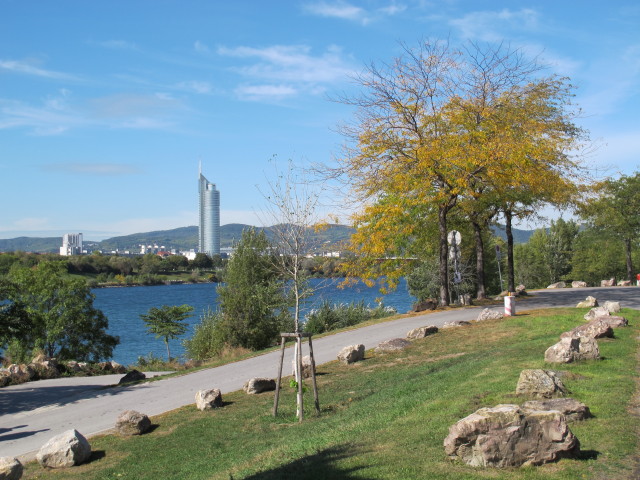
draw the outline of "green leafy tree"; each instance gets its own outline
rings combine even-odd
[[[163,305],[159,308],[155,307],[150,308],[146,314],[141,314],[140,318],[145,322],[148,332],[155,335],[156,338],[163,338],[167,349],[167,356],[169,362],[171,360],[169,340],[174,339],[184,334],[187,330],[188,326],[182,322],[190,317],[194,307],[188,305],[174,306]]]
[[[194,259],[189,262],[189,266],[192,270],[195,269],[209,269],[213,267],[213,261],[211,257],[204,253],[197,253]]]
[[[26,320],[28,326],[13,334],[15,340],[21,343],[24,352],[42,348],[49,356],[64,359],[89,360],[94,361],[111,357],[113,349],[118,343],[119,339],[106,333],[108,326],[108,320],[101,311],[93,307],[94,296],[83,279],[74,279],[66,276],[66,265],[62,262],[50,262],[46,261],[33,268],[13,267],[5,279],[4,296],[10,307],[5,307],[5,318],[13,319],[17,316]]]
[[[578,208],[578,212],[591,226],[617,238],[624,246],[626,265],[626,276],[628,280],[633,281],[634,277],[633,260],[632,255],[634,246],[637,245],[640,234],[640,179],[640,171],[631,176],[621,175],[617,180],[609,179],[599,183],[594,186],[595,195],[581,202]]]
[[[217,323],[223,342],[233,347],[242,347],[255,350],[270,346],[278,337],[279,333],[287,324],[286,300],[283,291],[283,284],[272,256],[273,249],[264,232],[258,232],[254,229],[248,229],[243,232],[234,254],[229,261],[223,275],[224,284],[220,285],[217,290],[223,318]]]

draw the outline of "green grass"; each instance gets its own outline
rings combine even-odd
[[[271,479],[294,478],[335,479],[630,479],[637,460],[640,420],[630,412],[637,381],[637,340],[640,322],[640,312],[629,310],[623,312],[633,326],[615,329],[616,338],[599,340],[602,360],[562,366],[544,364],[543,351],[558,340],[558,335],[582,322],[582,309],[559,309],[531,312],[501,321],[490,321],[440,332],[415,343],[401,353],[379,355],[368,351],[365,361],[347,367],[334,362],[319,367],[320,417],[313,416],[311,388],[306,395],[306,417],[302,425],[296,422],[294,393],[285,380],[278,419],[270,415],[273,393],[250,396],[240,392],[224,395],[225,407],[202,413],[192,405],[153,418],[154,430],[140,437],[122,438],[108,434],[90,439],[93,451],[91,462],[71,469],[46,471],[36,464],[28,464],[23,478],[32,479],[225,479]],[[528,399],[513,394],[521,370],[527,368],[550,368],[569,371],[564,381],[574,397],[590,406],[594,418],[569,425],[581,442],[582,458],[536,467],[517,469],[478,469],[446,458],[442,444],[450,425],[481,407],[505,403],[522,403]]]

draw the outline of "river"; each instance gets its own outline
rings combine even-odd
[[[217,309],[216,284],[191,284],[94,289],[95,300],[93,305],[103,312],[109,320],[109,334],[120,336],[120,343],[113,352],[113,360],[124,365],[130,365],[136,363],[139,356],[145,356],[150,353],[161,358],[166,358],[166,348],[162,339],[156,339],[154,335],[147,333],[145,326],[139,315],[146,313],[152,307],[187,304],[194,307],[193,316],[186,321],[189,326],[187,333],[179,339],[170,340],[171,356],[178,357],[184,354],[182,339],[187,338],[193,334],[194,326],[199,323],[201,315],[209,309]],[[408,294],[405,281],[401,282],[397,290],[386,295],[381,295],[377,287],[370,288],[361,283],[343,289],[339,288],[340,279],[311,279],[311,285],[315,290],[314,295],[307,300],[305,307],[308,311],[326,300],[338,304],[364,301],[366,305],[375,306],[377,298],[382,298],[383,304],[395,308],[400,314],[408,311],[415,299]]]

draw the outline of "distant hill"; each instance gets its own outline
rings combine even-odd
[[[188,250],[198,248],[198,226],[189,226],[170,230],[154,231],[110,238],[99,242],[88,239],[84,241],[85,245],[93,249],[109,252],[117,250],[138,252],[140,244],[164,246],[168,249]],[[62,237],[20,237],[11,239],[0,239],[0,252],[21,251],[43,253],[57,253],[62,243]],[[327,228],[317,232],[311,232],[312,244],[317,246],[315,250],[332,250],[340,243],[347,241],[355,230],[351,227],[340,225],[331,225]],[[221,248],[232,247],[240,238],[243,230],[252,227],[244,224],[229,224],[221,226]],[[526,243],[534,230],[527,230],[513,229],[515,243]],[[494,234],[506,240],[504,226],[497,226],[493,228]],[[272,239],[271,227],[265,227],[266,235]],[[263,227],[253,227],[261,231]]]

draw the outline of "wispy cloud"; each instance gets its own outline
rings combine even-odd
[[[319,56],[312,55],[310,46],[301,45],[289,46],[278,45],[263,48],[259,48],[242,46],[234,48],[221,47],[217,50],[220,55],[248,59],[257,59],[258,63],[242,67],[237,67],[235,70],[244,75],[257,78],[295,82],[326,83],[343,80],[353,69],[344,58],[342,51],[338,46],[332,46]]]
[[[366,22],[367,20],[367,13],[363,8],[352,5],[346,2],[341,1],[339,2],[323,2],[309,3],[304,6],[305,11],[311,14],[326,17],[330,17],[353,21]]]
[[[201,81],[184,81],[178,83],[175,87],[179,90],[181,90],[192,93],[203,94],[209,94],[213,92],[213,86],[209,82]]]
[[[311,2],[303,5],[303,9],[306,13],[327,18],[335,18],[343,20],[355,22],[365,25],[384,17],[396,15],[403,12],[407,9],[406,5],[395,2],[391,2],[386,6],[371,10],[367,10],[361,7],[345,1],[337,1],[331,2],[322,1],[318,2]]]
[[[57,163],[44,165],[40,168],[48,172],[79,174],[94,176],[123,176],[141,173],[139,169],[131,165],[114,163],[72,163]]]
[[[240,99],[256,101],[263,100],[279,100],[297,95],[299,92],[294,87],[286,85],[244,85],[236,88],[235,92]]]
[[[113,49],[139,51],[140,49],[137,44],[128,41],[122,40],[108,40],[97,43],[101,46],[110,49]]]
[[[71,80],[76,81],[80,79],[74,75],[40,68],[29,62],[12,60],[4,60],[0,59],[0,70],[7,71],[13,73],[34,76],[44,78],[62,80]]]
[[[457,29],[463,38],[468,39],[487,41],[491,42],[500,41],[511,36],[507,34],[524,30],[536,30],[539,26],[539,13],[532,9],[521,9],[517,11],[513,11],[509,9],[504,9],[499,11],[479,11],[469,13],[460,18],[449,20],[449,25]]]
[[[194,42],[194,50],[199,53],[209,53],[210,51],[209,47],[204,43],[198,40]]]
[[[70,91],[63,89],[56,94],[45,98],[41,106],[31,106],[19,101],[0,99],[0,129],[23,127],[31,128],[34,134],[44,136],[61,134],[70,128],[82,124],[85,120],[78,113],[73,111],[69,104]]]

